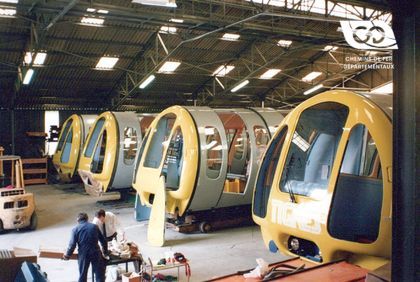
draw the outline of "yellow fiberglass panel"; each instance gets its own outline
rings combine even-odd
[[[181,216],[186,210],[194,192],[199,164],[199,147],[197,130],[194,121],[189,113],[185,108],[178,106],[174,106],[165,110],[160,114],[156,118],[150,126],[150,130],[138,168],[133,186],[139,193],[143,204],[150,204],[155,193],[156,185],[161,175],[165,176],[165,186],[168,192],[166,208],[168,213],[177,213]]]
[[[74,114],[66,120],[62,127],[63,129],[59,136],[59,140],[56,152],[53,157],[53,163],[55,167],[56,167],[62,181],[70,181],[74,174],[77,168],[79,159],[79,155],[82,148],[81,148],[83,141],[83,123],[81,117],[78,115]]]
[[[392,124],[383,111],[375,104],[361,95],[347,91],[328,91],[305,101],[292,111],[280,124],[279,131],[287,125],[288,131],[276,170],[266,208],[266,214],[256,213],[254,204],[254,219],[261,227],[265,243],[273,250],[278,248],[284,253],[304,256],[324,262],[351,256],[355,262],[359,261],[369,268],[377,266],[379,262],[373,257],[383,257],[382,262],[390,258],[391,247],[392,155]],[[299,122],[306,110],[325,108],[323,113],[337,107],[337,103],[349,108],[341,131],[337,119],[335,125],[325,124],[322,128]],[[299,253],[299,242],[314,249],[313,254],[306,255]],[[318,156],[304,158],[293,146],[304,152],[319,152]],[[364,156],[355,161],[358,165],[348,166],[348,160],[360,155]],[[356,211],[351,211],[351,205],[360,206]],[[308,128],[308,132],[302,132],[302,126]],[[367,225],[366,217],[374,223]],[[316,163],[320,165],[316,168],[310,167]],[[359,153],[352,153],[351,150],[358,150]],[[330,140],[332,135],[336,136],[334,140]],[[366,141],[352,143],[361,139]],[[327,151],[333,147],[334,151]]]
[[[116,119],[112,112],[105,112],[98,116],[88,135],[84,150],[80,160],[79,169],[90,172],[95,181],[99,181],[102,185],[104,193],[107,191],[112,180],[115,168],[117,164],[119,149],[119,131]]]

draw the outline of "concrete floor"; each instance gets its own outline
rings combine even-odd
[[[40,247],[57,248],[66,248],[78,212],[85,211],[92,218],[96,209],[103,208],[117,214],[120,221],[125,230],[128,240],[136,242],[139,246],[144,258],[150,257],[153,261],[163,257],[165,251],[181,252],[189,259],[192,273],[190,281],[204,281],[211,278],[255,267],[256,263],[255,259],[260,257],[271,263],[285,259],[285,256],[278,254],[271,254],[264,246],[258,226],[227,229],[206,234],[182,234],[166,229],[166,243],[164,247],[153,247],[147,244],[147,223],[137,222],[134,218],[134,207],[126,204],[122,206],[116,205],[105,207],[101,204],[97,203],[97,199],[84,194],[82,188],[77,185],[40,185],[27,187],[27,191],[35,194],[36,206],[39,221],[37,230],[23,232],[13,231],[0,235],[0,249],[11,249],[15,247],[27,248],[38,252]],[[42,270],[47,273],[50,282],[64,282],[77,281],[78,276],[77,267],[77,261],[63,261],[56,259],[37,258]],[[183,270],[181,270],[180,281],[186,281]],[[174,271],[168,270],[161,273],[177,275]],[[128,268],[132,269],[131,263]]]

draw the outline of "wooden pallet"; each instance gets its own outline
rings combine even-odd
[[[33,158],[29,159],[22,159],[23,168],[24,182],[25,185],[42,184],[47,184],[47,177],[48,171],[47,158]]]

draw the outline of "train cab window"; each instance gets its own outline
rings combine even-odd
[[[104,118],[100,118],[96,123],[94,128],[87,145],[85,151],[84,156],[88,158],[92,157],[93,152],[98,139],[105,121],[105,119]]]
[[[107,140],[107,132],[105,129],[100,136],[99,139],[97,146],[96,146],[91,165],[91,172],[94,173],[102,173],[105,159],[106,148]]]
[[[215,179],[219,177],[222,163],[222,147],[221,138],[218,130],[214,127],[205,127],[204,131],[206,139],[206,144],[205,146],[207,154],[207,176],[210,178]]]
[[[167,153],[164,162],[162,173],[165,177],[166,188],[173,190],[177,190],[179,188],[180,178],[182,168],[183,158],[183,135],[181,129],[178,127],[174,132],[171,139],[169,144]]]
[[[126,127],[124,130],[124,142],[123,146],[124,160],[124,164],[128,165],[132,165],[134,162],[136,156],[137,150],[137,133],[135,129],[131,127]]]
[[[383,184],[380,161],[375,142],[366,127],[362,124],[358,124],[352,128],[347,143],[334,193],[329,215],[328,228],[329,233],[334,237],[338,239],[362,243],[371,243],[376,240],[379,232],[379,227],[381,214],[383,191]]]
[[[60,162],[63,163],[68,163],[70,158],[71,148],[73,137],[73,129],[71,129],[69,133],[68,132],[67,137],[64,143],[64,145],[60,159]]]
[[[136,164],[134,171],[134,176],[133,183],[137,182],[136,181],[137,173],[138,166],[139,167],[142,156],[150,133],[150,130],[147,130],[141,143],[139,154],[138,153]]]
[[[158,122],[155,128],[152,129],[151,136],[150,144],[147,151],[144,163],[144,167],[155,168],[159,167],[163,157],[164,152],[169,144],[169,138],[176,116],[172,114],[168,114],[161,118]]]
[[[67,134],[71,125],[72,125],[73,120],[71,118],[66,124],[60,136],[57,147],[57,151],[63,150],[62,149],[62,148],[64,144],[65,139],[66,141]]]
[[[287,127],[284,127],[277,136],[276,135],[268,148],[264,158],[261,163],[260,171],[257,177],[256,187],[255,191],[253,208],[254,214],[262,218],[266,216],[268,200],[272,185],[275,172],[284,142],[287,132]]]
[[[303,111],[300,116],[289,148],[280,183],[280,188],[282,192],[289,193],[292,201],[295,201],[294,194],[306,196],[319,199],[326,195],[329,180],[335,157],[337,147],[341,138],[343,130],[348,114],[348,108],[342,104],[331,102],[316,105]]]
[[[254,133],[257,151],[257,160],[260,161],[262,156],[266,149],[268,143],[270,139],[270,136],[266,128],[261,126],[254,126]]]

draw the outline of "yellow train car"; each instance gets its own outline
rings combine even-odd
[[[90,130],[80,159],[78,172],[88,193],[96,196],[111,189],[126,189],[131,187],[136,155],[144,133],[153,119],[152,115],[138,115],[133,112],[105,112],[98,116]]]
[[[266,246],[273,252],[279,251],[289,255],[296,255],[321,263],[343,258],[369,269],[374,269],[388,262],[391,256],[392,155],[392,97],[384,95],[363,95],[348,91],[328,91],[308,99],[290,112],[280,125],[263,158],[259,171],[253,198],[253,219],[260,227]]]
[[[260,159],[276,127],[283,117],[280,113],[271,109],[213,109],[206,107],[189,107],[173,106],[159,114],[152,123],[140,150],[132,186],[138,191],[142,205],[152,206],[158,185],[160,177],[164,176],[166,194],[166,212],[177,218],[191,212],[211,210],[235,206],[248,205],[250,210],[253,188]]]
[[[62,128],[59,136],[57,148],[52,160],[53,164],[57,171],[62,182],[70,182],[77,173],[77,170],[81,153],[82,152],[85,140],[90,128],[95,120],[96,115],[83,115],[73,114],[65,121],[61,127]]]

